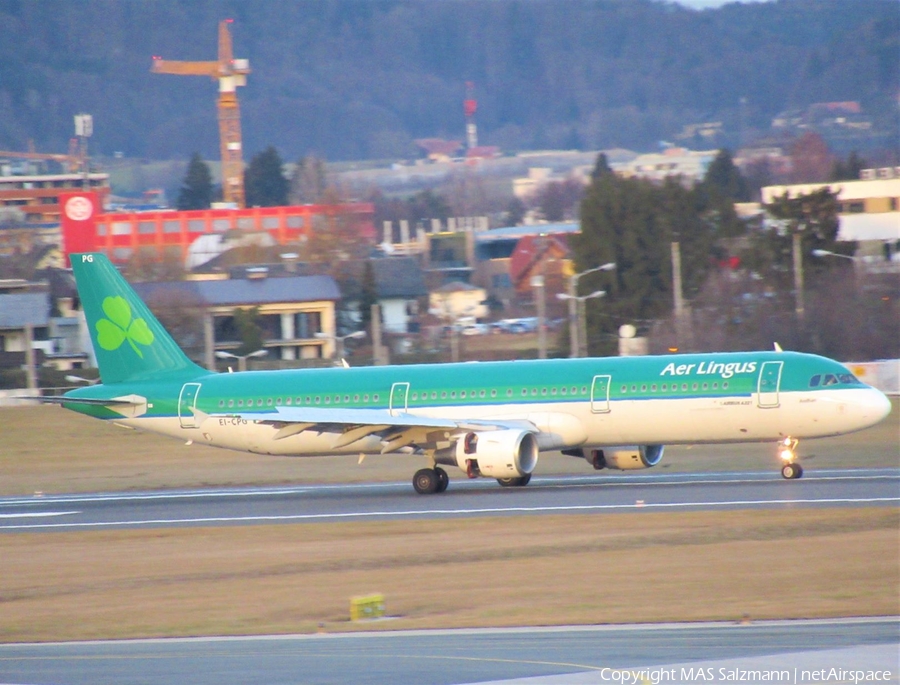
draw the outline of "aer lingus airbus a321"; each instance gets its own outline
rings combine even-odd
[[[633,357],[213,373],[191,362],[105,256],[98,253],[72,254],[73,269],[99,365],[102,383],[73,390],[56,400],[66,408],[115,423],[207,445],[264,454],[292,456],[410,452],[420,454],[428,465],[415,473],[412,483],[419,494],[445,491],[449,478],[442,466],[457,467],[471,477],[491,477],[508,487],[528,484],[541,451],[552,450],[583,458],[596,469],[641,469],[659,464],[666,444],[777,442],[784,478],[797,478],[803,473],[795,454],[798,439],[839,435],[873,426],[891,411],[885,394],[858,381],[846,367],[825,357],[784,351]]]

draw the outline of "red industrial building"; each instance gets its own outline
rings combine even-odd
[[[155,252],[158,258],[175,253],[186,261],[193,245],[204,236],[219,236],[234,231],[244,234],[267,234],[275,244],[290,244],[304,241],[313,229],[340,218],[352,217],[358,223],[360,239],[374,239],[373,205],[369,203],[324,204],[238,209],[213,209],[182,211],[166,210],[139,212],[103,213],[98,195],[87,192],[60,193],[63,246],[66,255],[76,252],[105,252],[114,263],[123,264],[140,251],[143,255]]]

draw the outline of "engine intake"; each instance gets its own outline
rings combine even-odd
[[[622,446],[608,447],[601,450],[590,450],[585,455],[586,460],[597,470],[605,468],[620,470],[633,470],[653,467],[661,461],[664,450],[664,445],[642,445],[640,446]]]
[[[435,462],[444,464],[457,466],[471,476],[483,476],[495,478],[514,478],[530,475],[538,463],[539,452],[537,440],[534,434],[528,431],[506,430],[473,432],[456,441],[453,447],[435,453]]]

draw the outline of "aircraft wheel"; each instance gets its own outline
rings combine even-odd
[[[449,477],[446,471],[439,467],[435,467],[434,470],[437,475],[437,485],[435,491],[436,493],[440,493],[445,492],[449,484]]]
[[[422,494],[431,494],[436,492],[439,484],[439,476],[435,469],[425,468],[417,471],[413,478],[413,484],[417,493]]]
[[[801,477],[803,472],[802,467],[796,463],[791,462],[783,465],[781,472],[782,477],[786,479],[796,479]]]
[[[526,485],[530,482],[531,474],[520,477],[502,478],[497,479],[500,485],[504,487],[521,487]]]

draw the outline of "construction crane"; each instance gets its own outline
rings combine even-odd
[[[11,158],[45,160],[49,160],[64,163],[70,172],[76,172],[80,170],[84,164],[84,158],[80,153],[78,147],[78,141],[74,138],[70,140],[69,150],[69,154],[47,153],[38,153],[34,151],[33,144],[29,140],[29,151],[25,152],[0,150],[0,158]]]
[[[172,61],[154,57],[151,69],[153,73],[208,76],[219,83],[218,113],[223,183],[223,199],[241,208],[245,207],[244,180],[239,107],[236,92],[236,87],[246,85],[246,75],[250,73],[249,60],[233,58],[232,41],[229,25],[234,20],[228,19],[219,22],[218,37],[218,61]]]

